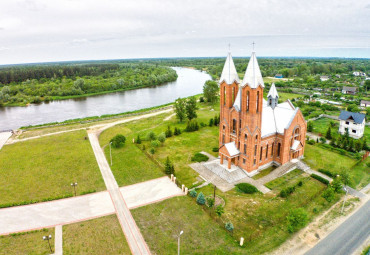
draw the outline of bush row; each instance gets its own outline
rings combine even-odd
[[[326,179],[320,176],[315,174],[311,174],[311,177],[327,185],[329,184],[329,181]]]

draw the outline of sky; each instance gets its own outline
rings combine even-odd
[[[370,58],[370,0],[364,0],[239,0],[137,0],[133,1],[123,0],[0,0],[0,65],[7,64],[79,60],[178,57],[203,57],[226,56],[229,46],[233,56],[247,57],[251,54],[253,41],[257,56],[291,56],[365,58]]]

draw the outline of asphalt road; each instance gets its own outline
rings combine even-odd
[[[308,251],[305,255],[327,255],[331,254],[342,255],[347,255],[351,254],[359,247],[363,244],[370,234],[370,199],[366,204],[361,207],[357,212],[350,217],[344,222],[336,229],[324,239],[319,242],[318,244]]]

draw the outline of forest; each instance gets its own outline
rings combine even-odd
[[[43,101],[49,101],[57,99],[64,99],[105,93],[158,85],[168,82],[174,81],[178,78],[176,71],[168,67],[136,63],[116,63],[100,64],[83,64],[61,65],[32,65],[0,68],[0,76],[3,82],[0,85],[0,105],[8,106],[21,105],[25,105],[29,103],[39,103]]]

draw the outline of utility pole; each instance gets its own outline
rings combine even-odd
[[[50,253],[53,253],[50,243],[50,241],[52,237],[51,235],[47,236],[43,236],[43,240],[47,240],[49,245]]]

